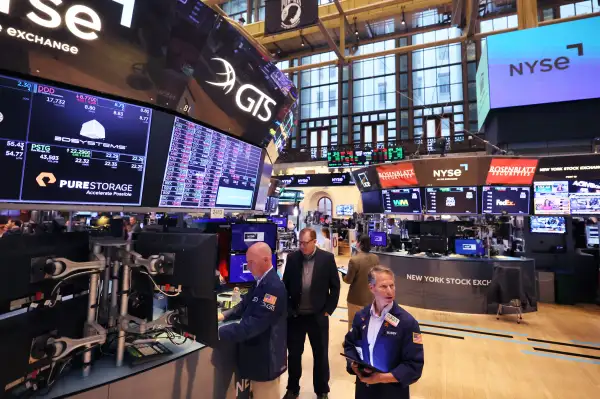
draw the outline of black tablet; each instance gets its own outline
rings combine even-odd
[[[361,360],[357,360],[343,353],[339,353],[348,360],[352,362],[354,362],[358,364],[360,368],[363,368],[373,370],[374,372],[381,373],[386,373],[378,369],[373,366],[366,363]]]

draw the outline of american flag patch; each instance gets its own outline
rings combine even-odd
[[[422,345],[423,344],[422,335],[423,334],[419,333],[413,332],[413,343]]]
[[[264,299],[263,297],[263,302],[274,306],[276,304],[277,298],[278,297],[269,294],[265,294]]]

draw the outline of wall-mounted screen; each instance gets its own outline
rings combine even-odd
[[[232,232],[231,251],[246,251],[251,246],[258,242],[266,242],[272,249],[276,249],[277,231],[278,226],[273,223],[257,223],[255,224],[236,224],[232,225]]]
[[[501,214],[505,212],[511,215],[529,215],[530,205],[530,187],[515,187],[493,186],[484,186],[482,189],[482,213],[487,214]]]
[[[240,209],[251,209],[258,183],[262,152],[260,148],[246,143],[210,128],[176,117],[174,123],[162,187],[159,206],[166,207],[199,208],[211,208],[218,207]]]
[[[347,150],[334,150],[328,151],[328,165],[330,168],[343,167],[347,167],[366,166],[376,164],[399,161],[404,159],[404,152],[402,147],[393,147],[391,148],[380,148],[364,150],[349,149]]]
[[[430,214],[477,214],[477,187],[435,187],[433,188],[426,188],[426,212]]]
[[[352,205],[340,205],[336,206],[336,215],[339,216],[352,216],[354,212],[354,206]]]
[[[585,227],[586,237],[586,243],[587,247],[595,247],[600,245],[599,231],[598,226],[592,226],[588,225]]]
[[[254,282],[255,280],[252,274],[248,268],[247,260],[245,254],[230,254],[230,264],[229,283],[236,284]],[[273,254],[272,259],[272,265],[275,269],[277,266],[277,258],[275,254]]]
[[[0,76],[0,169],[5,171],[0,191],[0,201],[7,202],[118,205],[140,205],[146,161],[149,132],[152,121],[152,109],[47,85]]]
[[[383,208],[381,199],[381,192],[377,191],[371,191],[369,192],[365,192],[361,193],[361,199],[362,203],[363,213],[368,214],[379,214],[383,212]]]
[[[478,239],[455,239],[455,253],[461,255],[481,256],[485,255],[485,248],[482,240]]]
[[[585,214],[592,215],[600,215],[600,193],[579,193],[575,194],[569,194],[570,209],[570,213],[574,215],[581,215]]]
[[[418,214],[422,213],[422,207],[420,189],[416,188],[407,188],[403,189],[391,189],[382,191],[382,200],[384,211],[385,213],[404,214]]]
[[[384,232],[380,232],[370,231],[369,233],[371,245],[377,247],[386,247],[387,245],[387,234]]]
[[[566,222],[564,217],[540,217],[532,216],[530,219],[530,233],[542,233],[565,234],[566,232]]]
[[[548,181],[546,182],[534,182],[534,213],[537,215],[566,215],[570,214],[569,189],[569,185],[568,181]]]

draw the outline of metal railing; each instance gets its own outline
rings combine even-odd
[[[420,137],[415,139],[395,140],[389,140],[385,142],[370,143],[366,144],[360,143],[315,147],[289,148],[283,151],[277,162],[283,163],[321,161],[327,161],[327,156],[329,151],[342,151],[346,150],[367,151],[375,148],[379,149],[388,148],[402,147],[405,159],[414,154],[424,155],[431,154],[439,154],[443,151],[436,145],[438,138],[424,138]],[[446,137],[446,144],[445,153],[452,153],[486,151],[486,144],[484,143],[482,134],[474,135],[463,133],[458,133],[450,137]]]

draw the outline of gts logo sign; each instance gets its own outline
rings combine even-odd
[[[566,56],[560,56],[555,59],[547,58],[533,61],[532,63],[528,62],[522,62],[517,65],[510,64],[509,69],[510,76],[512,77],[516,74],[523,75],[526,71],[533,75],[538,67],[539,72],[550,72],[554,69],[560,70],[564,70],[568,69],[571,62],[570,58]],[[578,53],[578,56],[583,56],[584,52],[583,43],[578,43],[565,46],[568,50],[576,49]]]
[[[29,20],[38,25],[50,29],[58,29],[63,23],[63,19],[68,30],[74,35],[81,39],[90,41],[98,39],[98,34],[102,29],[102,21],[98,13],[91,8],[84,5],[76,4],[69,7],[63,6],[63,0],[28,0],[32,10],[25,15]],[[135,0],[102,0],[115,2],[122,5],[122,10],[120,24],[130,29],[135,5]],[[0,13],[10,15],[14,0],[0,0]],[[64,12],[64,17],[60,14]]]

